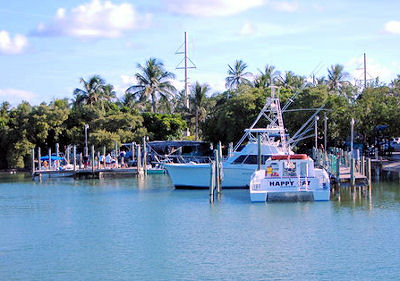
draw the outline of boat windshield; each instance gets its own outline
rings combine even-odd
[[[256,165],[258,162],[258,156],[256,155],[241,155],[233,161],[232,164],[245,164]],[[262,155],[262,163],[265,163],[268,158],[270,158],[270,155]]]

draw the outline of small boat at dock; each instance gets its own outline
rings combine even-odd
[[[330,201],[330,181],[328,173],[323,169],[315,168],[313,159],[304,154],[294,154],[292,155],[275,155],[269,158],[265,163],[265,169],[258,170],[253,173],[250,183],[250,198],[252,202],[283,201]]]

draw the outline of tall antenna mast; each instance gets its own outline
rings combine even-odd
[[[188,79],[189,81],[188,73],[188,69],[191,68],[196,68],[196,66],[190,59],[188,55],[188,39],[187,32],[184,32],[184,43],[180,46],[176,52],[176,54],[182,54],[185,56],[177,66],[176,69],[184,69],[185,78],[184,85],[185,98],[184,103],[187,109],[188,107],[189,109],[189,84]],[[181,66],[183,61],[184,66]],[[191,64],[191,66],[189,66],[189,61]],[[182,52],[182,48],[183,46],[183,50]]]
[[[367,85],[367,81],[366,77],[367,73],[366,68],[366,53],[364,53],[364,89],[366,89]]]

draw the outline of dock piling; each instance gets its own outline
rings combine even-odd
[[[35,150],[33,147],[31,150],[32,168],[31,166],[32,170],[32,176],[34,176],[35,170]]]
[[[350,174],[351,184],[352,187],[354,187],[355,183],[355,159],[353,158],[351,158]]]
[[[371,170],[371,158],[368,158],[367,161],[367,167],[368,181],[369,187],[370,189],[372,185],[371,184],[372,175]]]
[[[211,165],[210,163],[211,171],[210,184],[209,191],[210,199],[210,203],[213,203],[214,201],[214,195],[215,183],[216,165],[215,161],[212,161]]]
[[[73,148],[73,168],[75,172],[76,170],[76,145],[74,145]]]
[[[94,168],[95,170],[94,162],[95,156],[94,145],[91,145],[91,165],[93,175],[94,173]]]
[[[55,147],[56,153],[56,157],[60,156],[59,155],[59,143],[56,143]],[[59,164],[59,160],[55,160],[56,165],[55,165],[57,170],[58,170],[60,162]]]
[[[141,151],[141,147],[139,144],[137,147],[137,175],[139,176],[143,176],[144,172],[142,166]]]
[[[147,175],[147,152],[146,137],[143,137],[143,162],[144,174]]]
[[[336,176],[337,186],[340,187],[340,159],[341,161],[340,156],[336,158]]]
[[[39,173],[38,171],[39,175],[39,179],[41,182],[41,149],[42,148],[38,147],[38,165]]]
[[[48,170],[51,170],[52,163],[51,158],[51,148],[49,148],[48,151],[48,158],[49,156],[48,163]]]
[[[132,162],[136,161],[135,160],[135,143],[132,143],[131,146],[132,158]]]

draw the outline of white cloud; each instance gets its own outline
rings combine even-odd
[[[132,85],[135,85],[137,82],[137,78],[136,80],[135,76],[123,75],[121,75],[121,78],[122,84],[127,86],[128,87]]]
[[[376,61],[375,59],[367,57],[366,70],[367,68],[367,80],[372,79],[379,77],[379,80],[388,83],[395,78],[400,69],[399,65],[394,64],[388,65],[384,65]],[[363,60],[363,56],[359,56],[351,59],[345,64],[345,70],[349,72],[354,79],[359,80],[364,80],[364,71],[363,67],[364,63]]]
[[[81,5],[69,11],[63,8],[58,9],[52,22],[47,24],[40,24],[34,34],[46,36],[70,36],[84,38],[102,38],[100,37],[111,38],[120,37],[124,32],[145,27],[150,23],[151,14],[139,15],[132,4],[128,3],[114,4],[110,1],[92,0],[92,2]]]
[[[166,2],[168,10],[176,13],[189,15],[196,16],[203,16],[207,17],[218,16],[224,16],[236,14],[247,10],[264,4],[266,0],[245,0],[247,1],[239,0],[205,0],[201,1],[197,0],[163,0]]]
[[[394,20],[387,22],[384,26],[384,30],[389,33],[396,34],[400,34],[400,21],[395,21]]]
[[[34,100],[36,96],[33,92],[23,90],[13,89],[7,88],[9,89],[0,89],[0,100],[1,102],[6,101],[10,103],[12,105],[16,105],[23,101],[27,101],[31,103],[35,101]]]
[[[26,48],[28,44],[28,41],[26,37],[22,35],[18,34],[16,34],[13,39],[8,32],[4,30],[0,30],[0,53],[3,54],[19,54],[23,52]]]
[[[294,12],[298,10],[299,8],[299,4],[296,2],[292,2],[280,1],[278,2],[275,1],[270,3],[270,5],[275,9],[279,11],[288,12]]]
[[[305,27],[300,27],[286,26],[277,24],[265,23],[260,23],[256,24],[247,22],[242,25],[242,26],[238,33],[241,36],[263,37],[276,36],[280,36],[290,34],[297,34],[305,31],[308,29]]]
[[[256,27],[251,23],[247,22],[243,24],[239,32],[239,35],[244,36],[250,36],[255,34],[256,32]]]

